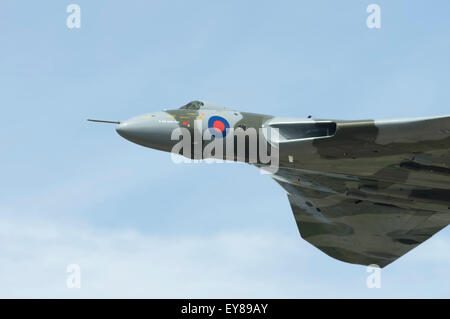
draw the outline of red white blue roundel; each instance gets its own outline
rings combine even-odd
[[[227,129],[231,128],[228,122],[225,118],[224,118],[220,116],[212,116],[208,121],[208,127],[212,135],[216,137],[225,137],[227,133]]]

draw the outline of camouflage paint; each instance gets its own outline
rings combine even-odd
[[[286,190],[300,234],[304,239],[330,256],[345,262],[366,265],[375,264],[384,267],[429,238],[450,223],[450,116],[418,119],[346,121],[285,118],[242,112],[197,101],[188,104],[192,109],[181,109],[165,111],[163,116],[174,120],[161,120],[159,129],[164,131],[164,123],[169,123],[168,127],[185,127],[194,135],[195,121],[202,121],[202,129],[207,129],[210,116],[221,116],[229,122],[231,128],[255,129],[280,124],[292,128],[327,121],[336,125],[335,132],[329,136],[280,140],[278,146],[280,159],[279,170],[271,176]],[[170,152],[173,141],[167,141],[165,146],[151,140],[151,135],[129,138],[138,144]],[[125,131],[118,133],[127,138]],[[255,166],[264,167],[259,161]],[[257,139],[266,139],[260,134]],[[269,144],[273,141],[264,141]]]

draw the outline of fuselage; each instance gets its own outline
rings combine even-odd
[[[211,141],[221,139],[223,142],[224,151],[222,156],[213,153],[212,157],[225,157],[225,144],[231,137],[235,138],[241,134],[246,137],[246,149],[250,148],[249,141],[250,132],[256,132],[255,139],[256,147],[262,144],[271,145],[268,140],[261,131],[267,121],[273,118],[273,116],[251,113],[242,112],[209,103],[197,101],[193,101],[178,109],[168,110],[141,115],[122,122],[117,126],[116,131],[123,137],[137,144],[147,147],[168,152],[173,152],[176,145],[180,139],[176,132],[185,132],[189,134],[191,139],[191,147],[192,153],[183,155],[193,158],[204,158],[203,151],[206,145]],[[201,144],[199,148],[202,152],[202,156],[195,156],[194,150],[197,144]],[[233,158],[226,158],[232,160],[246,160],[235,155]],[[201,139],[196,140],[197,136]]]
[[[181,137],[180,131],[188,133],[190,140],[190,151],[181,155],[193,158],[205,158],[210,157],[238,161],[249,162],[262,165],[267,164],[267,156],[277,157],[277,164],[291,167],[295,160],[316,152],[310,147],[313,140],[332,136],[336,130],[336,124],[331,121],[319,121],[308,118],[285,118],[262,114],[243,112],[206,102],[193,101],[178,109],[168,110],[141,115],[122,122],[116,128],[117,132],[126,139],[143,146],[167,152],[173,152]],[[303,152],[296,154],[282,146],[294,143],[304,143]],[[204,153],[211,141],[215,141],[215,152]],[[216,151],[221,147],[222,151]]]

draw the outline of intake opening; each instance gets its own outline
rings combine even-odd
[[[291,140],[308,138],[321,137],[326,137],[333,136],[336,132],[337,125],[333,122],[314,122],[310,123],[284,123],[270,124],[271,127],[279,129],[280,140]]]

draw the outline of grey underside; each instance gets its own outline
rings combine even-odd
[[[350,198],[345,192],[343,183],[335,189],[329,188],[330,183],[323,187],[319,187],[317,182],[313,190],[310,185],[300,186],[288,183],[280,179],[274,179],[286,190],[301,237],[327,254],[332,257],[345,262],[364,265],[376,264],[380,267],[384,267],[420,244],[442,229],[450,223],[450,217],[448,213],[401,207],[394,204],[371,200],[363,200]],[[312,183],[317,175],[308,175],[289,170],[282,170],[278,173],[285,176],[290,174],[304,184]],[[328,182],[332,181],[332,188],[341,182],[336,179],[327,178]]]
[[[301,237],[328,255],[344,262],[365,265],[376,264],[381,267],[386,266],[422,243],[445,227],[450,223],[450,170],[447,165],[450,161],[448,142],[448,137],[434,149],[429,147],[421,154],[412,154],[417,158],[423,155],[439,157],[440,167],[428,166],[411,162],[395,162],[374,174],[361,177],[361,173],[352,175],[351,166],[347,167],[347,174],[333,173],[328,170],[306,169],[298,167],[284,167],[272,176],[287,192],[290,203]],[[315,163],[311,163],[311,167],[321,167],[321,158]],[[375,162],[383,158],[381,153],[378,158],[362,159]],[[354,159],[354,171],[358,170],[358,159]],[[440,121],[447,127],[450,122],[448,118]],[[414,148],[414,143],[404,144],[409,148]],[[340,164],[335,164],[338,171]],[[420,141],[419,149],[424,142]]]

